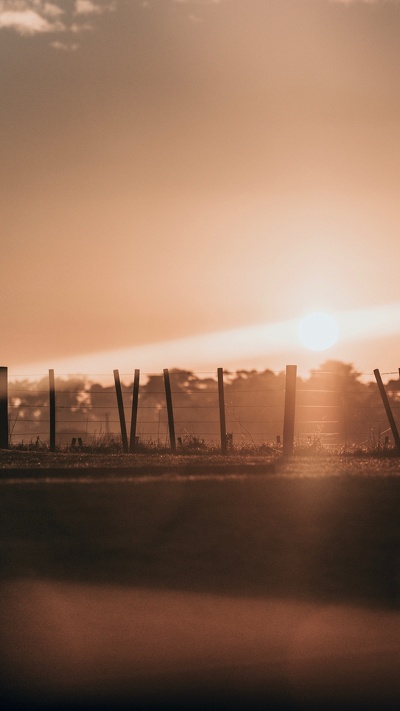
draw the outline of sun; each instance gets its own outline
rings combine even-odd
[[[329,313],[319,311],[310,313],[301,319],[298,325],[298,337],[303,346],[311,350],[318,351],[326,350],[335,344],[339,335],[339,328],[336,319]]]

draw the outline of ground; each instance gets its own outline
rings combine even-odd
[[[7,476],[7,469],[33,470],[38,477],[42,469],[48,476],[51,470],[55,474],[61,470],[70,469],[105,471],[103,473],[115,473],[119,469],[125,474],[159,474],[171,471],[182,474],[216,472],[230,474],[234,472],[259,473],[278,473],[288,476],[338,476],[342,475],[367,476],[400,476],[400,459],[390,450],[387,455],[382,451],[377,457],[370,454],[348,455],[330,454],[324,451],[314,454],[301,453],[292,457],[283,457],[279,450],[272,450],[267,454],[230,454],[226,455],[202,453],[173,455],[169,453],[139,454],[70,452],[59,452],[55,453],[31,450],[4,450],[0,451],[0,476]]]
[[[400,708],[400,619],[400,463],[397,458],[311,457],[222,457],[118,455],[107,458],[81,454],[65,455],[0,452],[0,629],[1,695],[4,707],[76,708],[173,709],[238,709]]]

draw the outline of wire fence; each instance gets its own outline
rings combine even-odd
[[[376,382],[360,382],[360,376],[345,365],[333,371],[312,371],[308,378],[297,376],[294,435],[296,443],[305,445],[320,444],[326,447],[337,447],[343,445],[362,445],[371,447],[393,444],[393,435]],[[60,448],[121,443],[121,414],[118,408],[115,383],[111,375],[92,375],[60,376],[55,377],[55,445]],[[285,372],[263,371],[224,372],[223,379],[226,435],[231,446],[279,444],[283,436],[285,397]],[[171,390],[174,425],[179,447],[221,445],[221,406],[216,372],[196,373],[180,371],[170,371]],[[34,376],[15,375],[9,378],[7,407],[9,444],[32,446],[50,443],[51,418],[49,374]],[[139,390],[135,434],[135,444],[171,446],[171,433],[163,374],[143,374]],[[396,423],[400,416],[400,385],[398,371],[383,374],[385,386]],[[129,433],[133,414],[133,377],[126,374],[120,377],[124,419]]]

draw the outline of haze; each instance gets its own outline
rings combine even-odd
[[[287,361],[315,364],[325,357],[304,352],[299,342],[273,348],[267,331],[316,310],[356,314],[387,308],[397,315],[400,301],[399,264],[400,52],[400,7],[398,2],[319,0],[172,0],[136,1],[0,0],[1,115],[0,132],[1,217],[2,364],[15,368],[64,362],[89,369],[88,354],[108,354],[101,367],[122,367],[110,354],[131,351],[142,356],[131,368],[152,368],[145,352],[161,343],[198,343],[161,367],[211,365],[283,367]],[[357,368],[395,370],[400,321],[394,315],[389,330],[381,335],[372,327],[355,340],[339,340],[329,355],[355,364]],[[199,357],[201,337],[252,328],[265,323],[265,346],[247,344],[245,352],[210,350]]]

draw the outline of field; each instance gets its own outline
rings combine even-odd
[[[64,708],[192,708],[196,709],[318,708],[327,703],[332,708],[399,708],[400,698],[398,671],[400,660],[400,460],[396,458],[320,456],[283,459],[276,457],[158,457],[122,456],[100,457],[0,452],[1,532],[0,542],[1,595],[0,616],[1,636],[2,700],[11,707]]]

